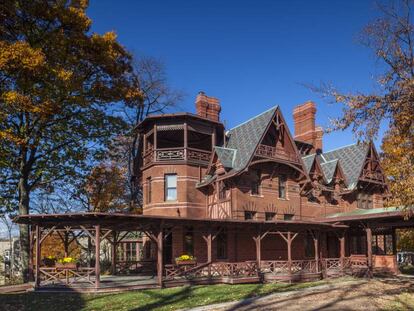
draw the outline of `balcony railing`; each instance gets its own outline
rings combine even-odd
[[[143,159],[143,165],[146,166],[155,162],[183,161],[191,161],[206,165],[208,164],[210,160],[211,152],[194,148],[187,148],[180,147],[176,148],[161,148],[149,151],[144,154]]]
[[[276,159],[282,159],[290,161],[296,162],[299,160],[297,155],[293,153],[289,153],[285,151],[285,149],[279,147],[275,147],[261,144],[262,145],[259,145],[255,155],[259,156]]]

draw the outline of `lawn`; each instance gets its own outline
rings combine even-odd
[[[61,311],[78,310],[134,310],[138,311],[142,310],[175,310],[222,302],[238,300],[245,298],[261,296],[273,293],[310,287],[327,283],[323,281],[294,284],[277,283],[271,284],[216,285],[204,286],[187,286],[175,288],[134,291],[114,294],[87,294],[65,293],[47,293],[35,292],[16,294],[6,294],[0,295],[0,310],[14,311],[17,310],[57,310]]]

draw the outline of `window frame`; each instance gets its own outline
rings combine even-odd
[[[257,169],[253,170],[253,171],[255,174],[256,179],[250,183],[250,195],[255,196],[260,196],[261,194],[261,170]]]
[[[247,220],[255,220],[256,218],[256,211],[244,211],[244,219]],[[247,215],[251,215],[251,219],[250,217],[247,217]]]
[[[271,221],[275,220],[276,214],[275,212],[265,212],[265,221]],[[272,216],[270,217],[267,216]]]
[[[164,201],[167,202],[174,202],[178,200],[178,177],[176,173],[167,173],[169,174],[164,174]],[[168,177],[170,177],[171,176],[175,176],[175,187],[169,187],[168,184]],[[170,190],[171,189],[175,189],[175,198],[173,199],[168,199],[168,190]]]
[[[295,215],[294,214],[286,213],[283,215],[283,220],[288,221],[289,221],[293,220]]]
[[[287,176],[283,174],[282,174],[278,176],[278,198],[281,199],[287,199]]]

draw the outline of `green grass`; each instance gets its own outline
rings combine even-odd
[[[384,309],[386,310],[393,311],[414,310],[414,294],[410,293],[401,293],[395,297],[393,301],[388,304]]]
[[[112,294],[87,294],[65,293],[48,293],[36,292],[17,294],[6,294],[0,295],[0,310],[14,311],[19,310],[56,310],[60,311],[79,310],[91,311],[94,310],[132,310],[136,311],[159,310],[174,310],[243,299],[253,297],[261,296],[274,293],[311,287],[327,283],[323,281],[294,284],[277,283],[271,284],[216,285],[204,286],[187,286],[174,288],[134,291]]]

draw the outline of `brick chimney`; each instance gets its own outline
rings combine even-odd
[[[220,115],[221,107],[218,99],[214,97],[210,97],[206,95],[205,94],[205,93],[201,91],[197,94],[195,105],[196,103],[196,111],[199,116],[215,121],[219,121],[220,117]]]
[[[322,145],[323,131],[322,127],[316,127],[315,124],[316,106],[314,102],[308,101],[301,105],[295,107],[293,111],[294,124],[295,134],[294,138],[298,140],[303,141],[312,145],[313,145],[313,152],[322,152]]]

